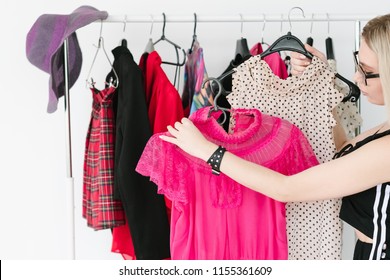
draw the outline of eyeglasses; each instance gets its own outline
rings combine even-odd
[[[358,54],[360,52],[356,51],[352,53],[354,57],[355,66],[358,72],[364,77],[365,84],[367,87],[367,79],[375,78],[379,78],[380,77],[379,73],[374,74],[372,73],[366,73],[363,68],[359,61]]]

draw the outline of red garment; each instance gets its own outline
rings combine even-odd
[[[167,131],[167,125],[173,125],[177,121],[181,120],[184,116],[181,97],[177,90],[172,84],[161,67],[162,60],[157,52],[153,50],[150,54],[146,53],[141,57],[139,65],[144,75],[145,81],[145,86],[146,100],[148,108],[148,114],[151,127],[154,134]],[[124,259],[131,260],[136,259],[132,242],[131,234],[127,225],[113,228],[113,235],[112,252],[121,253]],[[170,220],[172,204],[170,200],[165,197],[168,219]]]
[[[115,88],[111,87],[100,91],[92,88],[93,103],[91,117],[86,139],[84,162],[83,187],[83,198],[82,213],[83,217],[87,219],[88,226],[98,230],[111,228],[125,224],[125,217],[121,202],[113,199],[114,173],[114,131],[115,127],[114,122],[114,115],[112,105],[112,99],[115,92]]]
[[[165,132],[167,129],[167,125],[172,125],[177,121],[182,119],[184,115],[180,94],[172,84],[161,67],[162,60],[157,52],[154,51],[149,54],[144,54],[140,60],[140,67],[145,76],[145,84],[146,100],[148,108],[149,119],[153,133]]]
[[[276,52],[269,55],[265,56],[263,60],[266,61],[273,73],[283,79],[287,79],[288,75],[286,64],[280,56],[279,53]],[[256,43],[250,50],[250,52],[253,56],[258,55],[259,55],[264,52],[263,51],[262,44],[260,43]]]

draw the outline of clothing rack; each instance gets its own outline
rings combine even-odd
[[[240,14],[227,16],[215,15],[197,15],[197,22],[210,23],[244,22],[315,22],[313,21],[322,22],[330,22],[339,21],[343,22],[356,21],[367,21],[375,17],[377,15],[361,15],[339,14],[310,14],[311,16],[294,15],[282,14],[263,14],[259,13],[258,15],[244,15]],[[158,15],[110,15],[103,21],[110,23],[149,23],[164,22],[163,14]],[[194,15],[166,15],[166,22],[177,23],[194,22]]]
[[[304,17],[304,15],[276,14],[263,14],[259,13],[259,15],[244,15],[240,14],[227,16],[215,15],[196,15],[196,23],[203,23],[254,22],[264,23],[269,22],[289,22],[329,22],[355,22],[355,48],[358,49],[360,45],[360,38],[361,22],[368,21],[377,15],[360,15],[338,14],[314,14],[310,17]],[[65,89],[64,100],[66,148],[66,167],[67,171],[66,186],[67,225],[68,235],[67,245],[68,250],[67,255],[68,259],[75,259],[75,232],[74,203],[74,181],[72,173],[71,120],[69,85],[68,52],[68,42],[66,38],[64,42],[64,71]],[[111,15],[102,22],[113,23],[119,23],[123,24],[130,23],[149,23],[164,22],[164,17],[161,13],[160,15]],[[166,22],[175,23],[194,23],[194,15],[168,15],[165,20]],[[96,21],[96,23],[101,23],[101,21]]]

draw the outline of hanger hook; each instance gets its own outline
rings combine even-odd
[[[162,34],[162,38],[166,37],[165,36],[165,31],[166,21],[166,17],[165,13],[161,14],[163,15],[163,25]]]
[[[101,22],[99,36],[98,44],[97,48],[100,48],[101,47],[102,35],[103,25],[103,21],[101,18]]]
[[[290,16],[292,11],[295,9],[299,9],[302,13],[302,14],[305,19],[305,15],[303,9],[300,7],[296,6],[296,7],[291,8],[288,14],[288,19],[290,27],[290,32],[292,31],[292,27],[291,20]]]
[[[154,23],[154,18],[152,14],[151,17],[151,22],[152,20],[151,24],[150,33],[150,38],[152,35]]]
[[[280,31],[281,35],[283,32],[283,23],[284,17],[282,13],[281,15],[281,20]]]
[[[314,13],[312,13],[312,18],[310,30],[310,34],[312,34],[314,19]]]
[[[330,20],[329,15],[327,12],[326,14],[328,22],[328,36],[330,33]]]
[[[193,34],[193,38],[196,38],[197,34],[196,36],[197,21],[197,15],[198,14],[194,13],[194,27]]]
[[[123,32],[124,34],[126,30],[127,20],[127,15],[124,16],[124,22],[123,20],[124,25],[123,28]]]
[[[264,34],[266,22],[266,16],[267,15],[263,14],[263,25],[261,37],[261,41],[263,44],[264,40]]]
[[[241,37],[243,37],[243,16],[240,12],[239,16],[240,14],[241,24]]]

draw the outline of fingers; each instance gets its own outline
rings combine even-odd
[[[298,76],[302,74],[305,70],[307,66],[311,63],[311,59],[300,53],[296,52],[291,52],[290,56],[291,58],[291,62],[290,60],[291,66],[291,74],[295,76]],[[325,55],[321,52],[315,48],[307,44],[305,44],[305,46],[306,50],[312,54],[312,55],[317,57],[323,61],[323,62],[327,63],[327,60]]]
[[[192,124],[191,120],[190,120],[187,118],[182,118],[181,123],[184,125],[191,125]]]
[[[166,141],[167,138],[173,139],[171,138],[176,138],[180,135],[180,131],[182,130],[184,126],[193,125],[193,123],[187,118],[182,118],[181,122],[178,121],[174,123],[174,126],[169,125],[167,128],[168,131],[173,137],[166,136],[160,137]],[[170,142],[172,141],[167,141]]]
[[[179,132],[177,128],[177,124],[175,122],[175,128],[169,125],[168,127],[167,125],[167,129],[168,131],[173,137],[177,138]]]
[[[308,58],[303,59],[301,58],[291,58],[291,64],[293,69],[300,72],[303,72],[306,68],[311,62]]]
[[[177,140],[176,138],[171,137],[164,135],[160,135],[159,138],[162,139],[162,140],[173,144],[178,145]]]
[[[302,54],[295,52],[291,52],[291,61],[290,59],[291,67],[291,74],[297,76],[301,75],[305,70],[307,66],[311,63],[311,60]]]
[[[327,60],[325,54],[313,47],[307,44],[305,44],[305,46],[306,50],[313,54],[315,56],[319,58],[324,62],[327,63]]]
[[[167,129],[171,136],[165,135],[161,135],[158,137],[164,141],[177,145],[178,145],[178,140],[177,138],[179,134],[179,131],[175,128],[169,125],[168,127],[167,125]],[[178,126],[177,122],[176,124],[175,122],[175,127]]]

